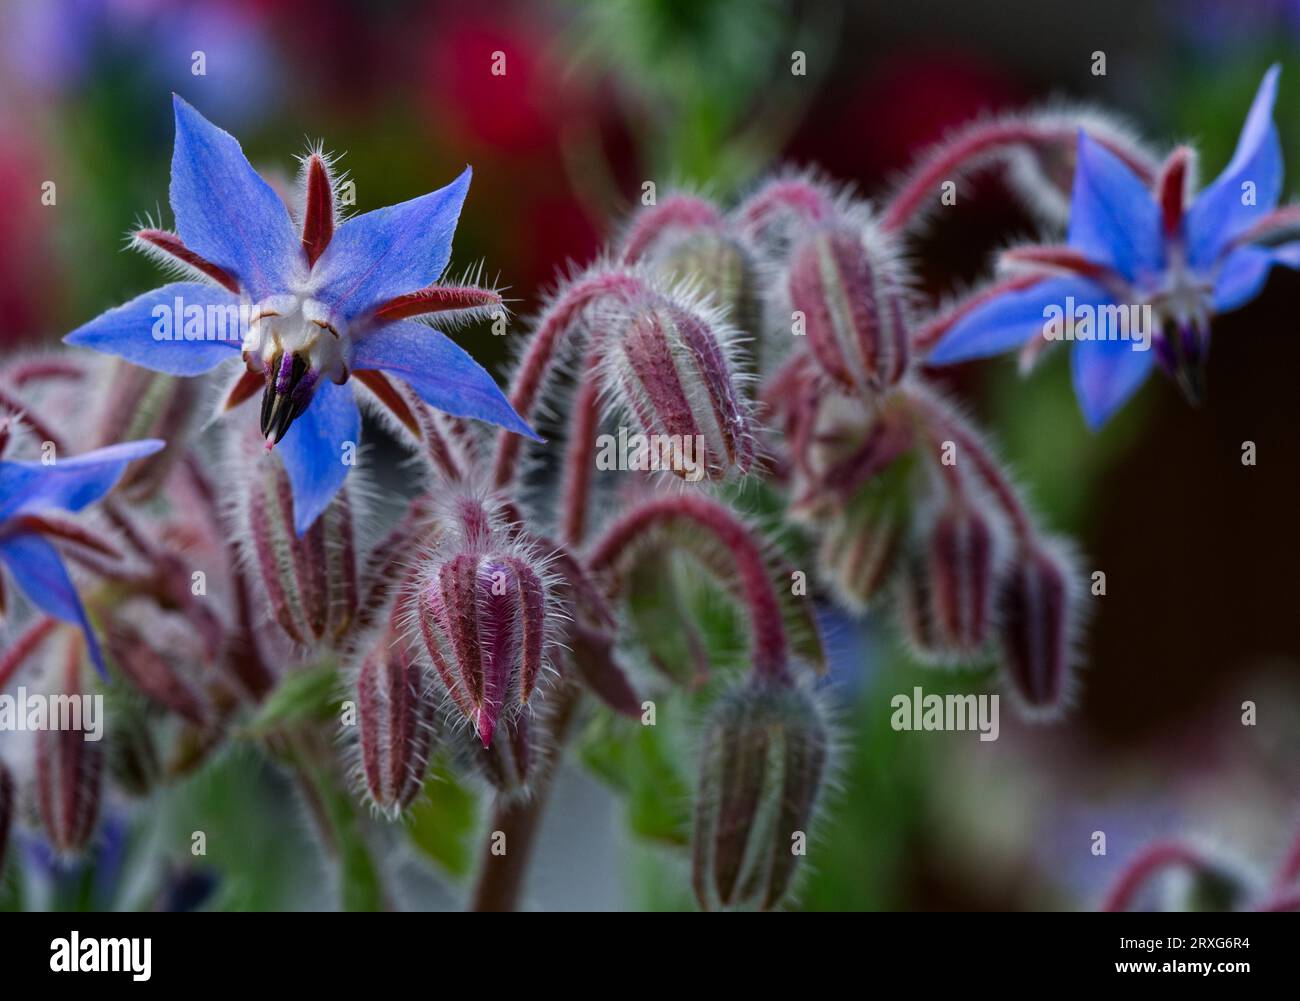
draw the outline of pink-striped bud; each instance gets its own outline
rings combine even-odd
[[[634,416],[646,438],[645,447],[651,451],[643,468],[669,468],[683,479],[719,478],[733,468],[747,472],[753,460],[753,436],[749,411],[737,388],[730,352],[734,333],[713,309],[688,305],[666,297],[651,296],[627,305],[610,306],[606,319],[609,340],[603,370],[604,392]]]
[[[3,875],[8,844],[16,807],[16,789],[12,774],[4,763],[0,760],[0,876]]]
[[[998,632],[1004,676],[1023,707],[1031,714],[1047,717],[1057,715],[1070,694],[1070,645],[1074,614],[1076,570],[1066,552],[1058,546],[1047,544],[1031,544],[1022,549],[1014,558],[1001,586]]]
[[[771,910],[784,900],[806,843],[828,756],[829,739],[816,702],[803,691],[786,685],[756,682],[738,688],[723,696],[714,710],[704,733],[693,837],[693,887],[700,906],[707,910],[726,909]]]
[[[433,689],[433,680],[408,639],[392,626],[384,630],[362,659],[357,678],[357,698],[361,770],[370,799],[388,818],[395,818],[412,803],[422,789],[435,735],[437,702]]]
[[[85,847],[91,837],[99,814],[102,786],[103,754],[99,741],[87,740],[85,729],[68,727],[38,731],[36,742],[36,797],[40,817],[50,845],[61,855],[75,855]]]
[[[358,609],[358,571],[354,535],[354,514],[347,484],[301,538],[294,531],[292,486],[277,456],[259,456],[248,482],[244,513],[247,519],[243,542],[250,562],[257,567],[263,586],[263,596],[275,621],[294,642],[306,646],[339,643],[353,627]]]
[[[472,526],[463,518],[453,537],[423,563],[414,604],[419,631],[436,671],[457,711],[473,728],[484,748],[490,746],[499,721],[513,719],[527,706],[541,680],[548,657],[555,611],[551,580],[544,563],[528,547],[508,541],[492,522],[477,522]]]
[[[798,246],[791,258],[788,274],[788,293],[796,318],[802,317],[809,348],[823,370],[840,385],[850,390],[877,392],[896,383],[906,371],[909,359],[909,334],[902,292],[896,277],[891,274],[887,254],[872,245],[875,237],[847,227],[835,227],[816,230]]]
[[[938,644],[959,658],[980,653],[989,638],[993,617],[998,557],[998,542],[994,526],[984,514],[968,503],[957,502],[938,515],[929,531],[928,546],[928,566],[931,621]]]

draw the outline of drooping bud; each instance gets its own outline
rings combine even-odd
[[[370,798],[378,809],[390,818],[398,816],[420,793],[429,762],[436,725],[436,701],[432,678],[408,639],[391,625],[383,631],[362,659],[357,681],[358,722],[360,731],[361,769]]]
[[[16,790],[12,774],[4,763],[0,761],[0,875],[3,874],[9,838],[15,812]]]
[[[684,479],[719,478],[733,467],[745,473],[753,461],[753,436],[749,412],[736,386],[729,349],[733,341],[731,329],[708,308],[694,308],[666,297],[650,296],[627,305],[611,306],[605,321],[609,339],[603,372],[604,391],[633,415],[645,437],[642,468],[669,469]]]
[[[1003,672],[1013,692],[1029,713],[1042,716],[1056,716],[1070,693],[1070,646],[1075,597],[1073,584],[1076,574],[1069,558],[1059,547],[1036,543],[1022,549],[1013,559],[1001,586],[998,631]]]
[[[96,424],[100,431],[98,446],[144,438],[164,438],[168,443],[161,451],[130,464],[117,487],[131,501],[141,501],[152,497],[160,487],[176,461],[184,453],[191,431],[196,429],[200,392],[195,380],[160,374],[116,359],[104,381],[109,388],[103,410]]]
[[[955,502],[937,517],[930,529],[928,541],[928,571],[930,583],[931,621],[939,643],[954,654],[963,657],[979,653],[988,639],[993,619],[997,563],[997,541],[994,526],[986,516],[969,503]]]
[[[703,738],[701,768],[693,836],[693,889],[702,909],[773,909],[785,898],[804,848],[826,766],[829,740],[816,703],[806,692],[781,684],[752,682],[725,695],[714,709]]]
[[[542,560],[525,544],[511,542],[492,519],[467,518],[464,504],[457,525],[435,551],[422,562],[414,605],[419,631],[434,666],[458,712],[470,723],[484,747],[490,746],[499,720],[512,718],[527,705],[541,680],[547,660],[555,610],[551,579]]]
[[[309,646],[318,643],[338,643],[352,628],[358,608],[357,557],[354,541],[354,512],[347,484],[301,538],[295,533],[292,490],[287,474],[276,456],[257,455],[246,485],[246,498],[243,513],[247,520],[243,541],[249,559],[259,570],[265,599],[276,622],[295,643]]]
[[[790,259],[788,289],[792,309],[803,316],[809,347],[826,374],[846,389],[877,392],[896,383],[906,370],[909,358],[909,333],[900,286],[889,270],[886,254],[871,245],[877,239],[844,226],[816,230],[799,245]]]
[[[100,741],[86,739],[85,720],[79,718],[79,711],[64,722],[77,722],[78,726],[62,726],[38,731],[36,739],[36,796],[39,813],[47,838],[56,851],[64,855],[76,855],[87,845],[99,815],[102,785],[103,754]],[[79,693],[70,686],[69,697],[79,700]]]

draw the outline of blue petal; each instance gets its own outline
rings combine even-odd
[[[354,457],[360,434],[360,414],[351,388],[326,381],[319,387],[306,411],[296,419],[277,447],[292,486],[295,530],[300,537],[306,532],[342,487],[350,467],[348,460]],[[345,455],[345,443],[351,443],[352,447]]]
[[[1130,280],[1161,267],[1163,255],[1159,209],[1146,185],[1121,159],[1081,131],[1078,139],[1077,160],[1071,203],[1068,243],[1093,261],[1110,266]]]
[[[1098,430],[1136,391],[1149,375],[1154,363],[1154,352],[1150,350],[1134,350],[1134,342],[1119,340],[1077,341],[1072,354],[1072,369],[1074,388],[1087,424],[1091,430]]]
[[[23,534],[0,541],[0,561],[6,565],[19,587],[35,605],[47,614],[81,627],[93,663],[100,676],[108,680],[102,655],[81,602],[67,571],[54,547],[35,534]]]
[[[1049,278],[1027,289],[1001,295],[973,309],[952,327],[927,358],[928,364],[943,365],[998,354],[1018,347],[1042,333],[1048,309],[1055,306],[1068,316],[1067,297],[1073,297],[1076,305],[1109,303],[1113,297],[1101,287],[1085,279],[1074,277]]]
[[[248,163],[237,140],[205,119],[179,96],[174,96],[175,144],[171,168],[170,199],[179,235],[189,248],[236,276],[242,288],[256,301],[274,292],[285,292],[294,273],[307,266],[300,240],[282,200]]]
[[[110,491],[131,461],[157,452],[165,443],[155,438],[109,446],[66,459],[58,459],[51,465],[34,462],[0,461],[0,523],[17,515],[56,508],[78,512]]]
[[[1196,268],[1208,267],[1229,242],[1275,208],[1281,195],[1283,176],[1282,152],[1277,130],[1272,119],[1280,68],[1276,64],[1265,74],[1244,124],[1233,158],[1221,174],[1199,194],[1189,209],[1186,221],[1190,263]],[[1254,184],[1253,204],[1243,204],[1243,184]]]
[[[392,373],[407,382],[426,403],[453,416],[489,422],[538,441],[542,440],[515,411],[490,374],[465,351],[443,333],[416,321],[398,321],[376,328],[355,345],[352,364],[356,370],[377,369]]]
[[[1271,268],[1276,259],[1273,249],[1248,245],[1238,248],[1227,255],[1223,262],[1216,280],[1213,292],[1213,308],[1217,314],[1238,308],[1256,297],[1262,290],[1266,282]]]
[[[123,358],[137,365],[167,374],[189,376],[207,372],[242,348],[241,328],[236,313],[227,307],[238,307],[239,299],[226,290],[200,283],[180,282],[162,286],[102,314],[66,336],[63,342]],[[185,309],[200,306],[205,311],[201,334],[215,339],[184,339]],[[226,330],[207,322],[207,310],[211,305],[225,309]]]
[[[344,319],[350,319],[387,300],[432,284],[442,275],[450,258],[452,238],[472,174],[469,167],[454,182],[439,190],[403,203],[373,211],[350,219],[341,226],[313,270],[313,284],[319,283],[316,298],[331,305]]]

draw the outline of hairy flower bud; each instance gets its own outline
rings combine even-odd
[[[754,682],[727,693],[713,711],[703,738],[701,768],[693,837],[693,888],[703,909],[774,909],[785,897],[804,847],[828,756],[828,736],[816,704],[806,692],[781,684]]]
[[[379,810],[392,819],[410,805],[421,790],[431,754],[436,722],[436,701],[432,687],[433,681],[410,642],[395,627],[386,628],[363,657],[357,679],[357,698],[362,774],[371,800]]]
[[[1015,556],[1002,584],[998,630],[1003,670],[1011,688],[1025,708],[1033,713],[1046,716],[1056,715],[1070,694],[1070,640],[1075,601],[1073,582],[1075,574],[1069,557],[1057,547],[1034,543],[1025,547]]]
[[[36,795],[39,814],[48,839],[55,850],[64,855],[76,855],[87,845],[99,815],[102,784],[103,755],[99,741],[85,740],[86,732],[80,728],[67,727],[41,730],[36,736]]]
[[[258,459],[247,484],[245,547],[251,562],[258,568],[272,617],[296,644],[337,643],[353,626],[358,608],[358,574],[351,495],[346,485],[304,535],[298,536],[294,530],[293,497],[288,475],[276,457],[263,456]]]
[[[462,530],[423,563],[414,604],[419,631],[434,666],[458,712],[470,723],[484,747],[490,746],[497,723],[504,717],[511,718],[527,705],[541,679],[546,662],[555,612],[551,581],[544,564],[529,548],[506,541],[493,525],[482,524],[472,532]]]
[[[895,278],[889,273],[886,255],[872,248],[862,233],[845,226],[815,230],[796,249],[789,264],[788,289],[792,309],[803,315],[809,348],[826,374],[846,389],[875,392],[895,384],[905,372],[909,356],[909,336],[901,291]]]
[[[993,618],[997,561],[997,540],[994,526],[985,515],[970,504],[958,502],[953,504],[936,518],[929,532],[928,547],[928,565],[932,622],[941,645],[960,657],[977,654],[988,639]]]
[[[753,461],[753,438],[749,412],[735,384],[734,365],[728,353],[732,338],[730,329],[708,308],[693,308],[669,298],[656,296],[627,305],[611,306],[606,320],[610,338],[602,377],[606,395],[622,404],[638,421],[651,451],[643,468],[667,468],[687,480],[721,477],[733,467],[745,473]]]

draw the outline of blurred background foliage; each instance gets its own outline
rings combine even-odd
[[[124,233],[148,212],[165,221],[173,89],[239,137],[255,166],[287,185],[308,142],[321,138],[356,182],[357,211],[401,201],[446,183],[469,161],[476,172],[455,245],[454,267],[485,263],[526,317],[560,269],[588,262],[635,204],[644,181],[691,187],[728,202],[781,162],[812,163],[868,195],[879,194],[918,151],[970,117],[1067,97],[1117,111],[1157,145],[1190,139],[1201,149],[1203,178],[1225,164],[1259,75],[1274,60],[1284,65],[1277,119],[1290,163],[1300,151],[1300,4],[1286,0],[971,4],[961,0],[914,0],[908,4],[706,0],[462,4],[421,0],[10,0],[0,19],[0,350],[48,345],[80,321],[157,283],[147,260],[122,252]],[[1073,534],[1108,582],[1080,651],[1087,665],[1075,714],[1057,728],[1025,728],[1004,711],[999,742],[975,745],[973,734],[894,734],[888,701],[895,692],[983,689],[986,676],[925,671],[909,663],[891,635],[824,609],[833,665],[825,693],[843,724],[840,766],[799,903],[808,908],[1091,907],[1121,864],[1150,836],[1181,833],[1234,848],[1248,867],[1278,858],[1295,822],[1300,730],[1295,584],[1300,542],[1300,423],[1296,416],[1298,275],[1276,273],[1265,296],[1216,328],[1207,406],[1189,411],[1164,380],[1154,380],[1102,435],[1088,435],[1071,397],[1064,355],[1023,381],[1007,359],[961,368],[948,383],[987,422],[1052,528]],[[4,906],[291,908],[328,906],[333,899],[282,777],[255,754],[234,750],[144,811],[119,810],[85,866],[28,865],[0,889]],[[709,684],[662,690],[658,727],[629,729],[599,715],[586,723],[577,754],[599,786],[577,778],[553,805],[529,897],[533,906],[690,907],[682,845],[688,836],[692,718]],[[440,766],[422,803],[386,848],[406,873],[403,904],[446,906],[471,868],[483,812],[475,792]],[[1036,229],[994,178],[987,178],[913,247],[929,295],[952,292],[986,274],[994,251]],[[721,676],[740,670],[735,622],[705,601]],[[479,328],[457,335],[485,364],[503,365],[508,346]],[[195,870],[187,839],[201,828],[210,851]],[[1258,701],[1259,726],[1240,726],[1242,700]],[[1257,442],[1259,465],[1240,465],[1242,441]],[[1108,855],[1091,855],[1091,833],[1108,832]],[[57,183],[57,205],[41,205],[41,184]],[[507,74],[491,76],[492,53],[505,53]],[[1094,51],[1106,53],[1106,76],[1092,75]],[[790,73],[795,51],[806,54],[806,76]]]

